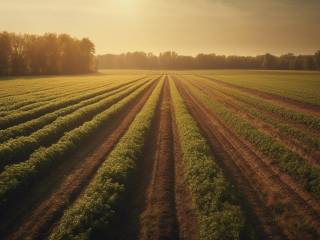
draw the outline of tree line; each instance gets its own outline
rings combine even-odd
[[[124,68],[143,69],[267,69],[290,70],[320,70],[320,50],[313,55],[295,55],[291,53],[279,56],[276,56],[269,54],[254,56],[230,56],[211,54],[198,54],[196,57],[179,55],[175,52],[169,51],[159,54],[158,56],[151,53],[139,52],[130,52],[123,54],[116,55],[114,54],[97,55],[98,68],[102,69],[105,68],[120,69]]]
[[[66,74],[87,73],[95,71],[95,46],[88,38],[78,39],[72,37],[67,34],[61,34],[47,33],[43,35],[25,34],[19,34],[4,32],[0,32],[0,75],[4,76],[9,75],[27,75],[50,74]]]

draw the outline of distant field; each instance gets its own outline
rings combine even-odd
[[[212,77],[212,78],[245,87],[255,89],[274,94],[298,100],[304,102],[320,105],[320,98],[319,94],[320,84],[320,72],[309,72],[287,71],[256,71],[230,70],[228,71],[216,71],[200,72],[205,76]]]
[[[0,239],[249,239],[320,239],[320,72],[222,70],[210,71],[180,71],[104,70],[97,74],[82,76],[0,78]]]

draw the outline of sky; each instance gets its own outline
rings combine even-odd
[[[320,49],[320,0],[0,0],[0,31],[41,34],[47,32],[67,33],[78,38],[88,37],[95,43],[97,54],[112,53],[120,53],[130,51],[142,51],[158,53],[168,50],[172,50],[184,55],[195,55],[199,53],[212,53],[230,55],[255,55],[269,53],[277,55],[290,52],[295,53],[310,54]]]

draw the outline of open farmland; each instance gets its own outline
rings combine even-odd
[[[113,70],[84,76],[38,77],[0,79],[0,239],[165,239],[320,239],[320,72],[222,70],[212,71],[173,71]]]

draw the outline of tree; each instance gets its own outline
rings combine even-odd
[[[268,53],[266,55],[265,53],[262,64],[262,68],[267,69],[276,69],[278,64],[277,63],[277,58],[274,56]]]
[[[26,49],[26,42],[24,37],[20,35],[11,34],[12,49],[11,60],[11,70],[13,75],[19,75],[26,74],[27,72]]]
[[[81,68],[83,72],[89,72],[95,69],[94,60],[95,47],[93,43],[87,38],[83,38],[79,43],[80,47],[79,45],[80,53],[79,51],[80,56],[79,61],[80,59],[80,70]]]
[[[314,55],[314,61],[317,69],[320,70],[320,50],[318,50]]]
[[[5,32],[1,32],[3,33],[0,33],[0,75],[8,75],[10,72],[10,66],[11,52],[12,48],[11,45],[11,41],[9,33]]]

